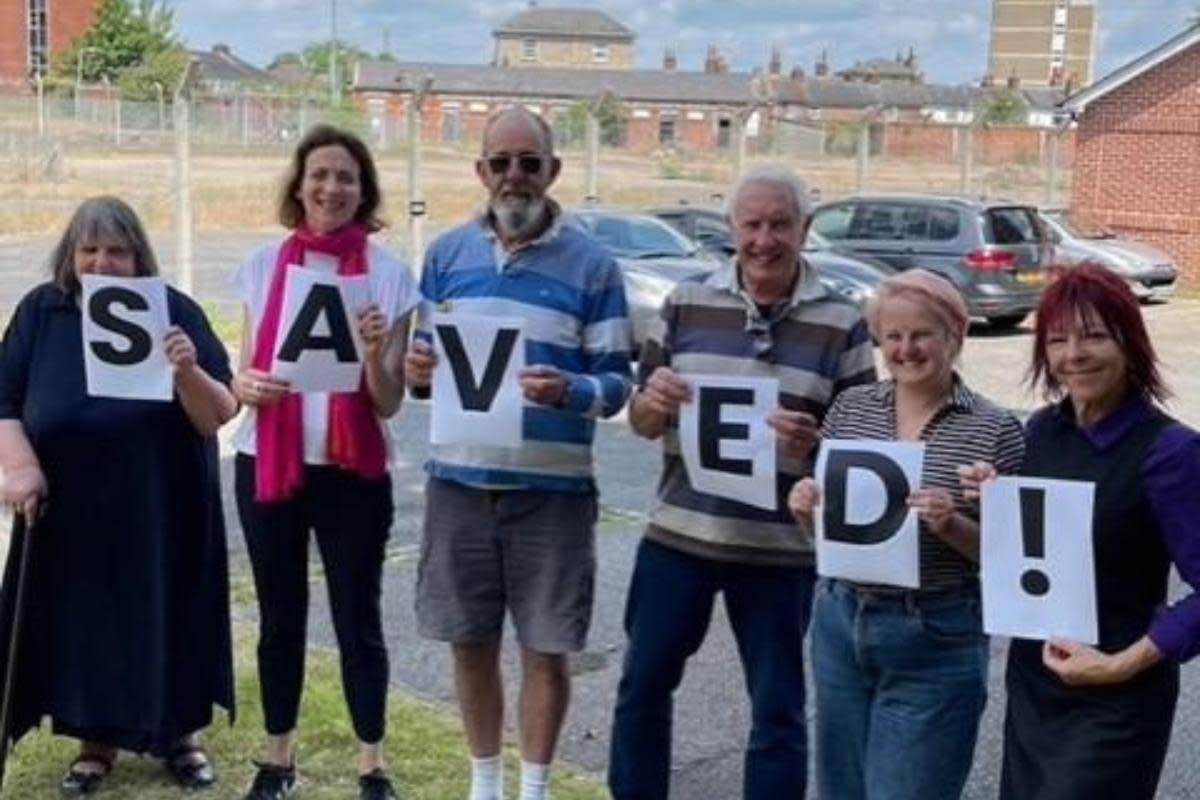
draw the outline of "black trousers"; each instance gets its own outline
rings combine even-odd
[[[380,606],[382,569],[393,513],[390,476],[373,482],[332,466],[305,466],[304,486],[292,500],[264,503],[255,500],[255,458],[239,453],[235,466],[235,491],[238,510],[247,545],[259,603],[260,633],[257,655],[266,730],[271,735],[285,734],[296,727],[304,675],[307,626],[309,531],[314,532],[324,568],[334,629],[339,646],[343,691],[358,739],[373,744],[383,739],[389,670],[387,650],[383,638]]]

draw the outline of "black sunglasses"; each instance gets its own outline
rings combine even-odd
[[[541,171],[545,160],[543,156],[537,155],[520,155],[516,156],[504,155],[496,155],[484,159],[490,171],[497,176],[507,173],[514,158],[521,172],[533,176]]]

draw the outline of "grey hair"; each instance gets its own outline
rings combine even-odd
[[[487,156],[488,136],[496,123],[506,116],[513,115],[524,118],[538,133],[544,146],[544,153],[554,155],[554,136],[552,128],[544,118],[523,105],[516,104],[502,107],[491,115],[484,124],[481,140],[481,155]]]
[[[83,243],[103,241],[117,241],[128,247],[135,257],[135,276],[144,277],[158,275],[159,267],[144,229],[135,211],[121,199],[111,196],[98,196],[84,200],[77,208],[50,256],[49,269],[54,283],[69,294],[78,294],[80,286],[74,263],[76,249]]]
[[[812,209],[808,185],[789,168],[784,165],[755,165],[744,171],[738,178],[731,189],[725,210],[727,218],[732,219],[744,193],[751,186],[766,185],[783,189],[789,196],[797,216],[797,221],[803,221],[811,215]]]

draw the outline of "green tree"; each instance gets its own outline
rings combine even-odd
[[[77,77],[88,83],[106,80],[120,86],[125,98],[135,100],[153,99],[157,93],[156,82],[171,92],[182,75],[187,63],[187,56],[174,33],[173,11],[165,0],[104,0],[99,9],[94,24],[59,54],[52,66],[51,83],[61,88],[74,85]]]
[[[327,75],[333,46],[329,40],[321,42],[311,43],[305,47],[300,55],[301,63],[312,73],[316,75]],[[373,58],[370,54],[361,49],[343,42],[337,42],[337,49],[338,57],[337,62],[338,74],[343,82],[351,75],[355,64],[361,60]]]
[[[625,109],[612,95],[605,95],[600,101],[597,111],[600,127],[600,143],[605,146],[613,147],[621,145],[627,114]],[[578,102],[569,107],[566,113],[556,118],[554,126],[559,142],[565,145],[585,144],[590,102]]]
[[[1028,116],[1028,105],[1020,94],[1011,90],[1006,90],[993,95],[983,109],[982,114],[982,121],[987,124],[1002,125],[1020,125],[1026,123]]]

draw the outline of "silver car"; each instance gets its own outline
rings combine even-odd
[[[624,277],[627,301],[632,325],[635,353],[639,350],[651,323],[657,316],[664,300],[676,283],[684,279],[708,274],[720,266],[720,261],[666,223],[650,215],[619,210],[599,209],[581,209],[569,213],[564,221],[580,228],[589,234],[615,257]]]
[[[1173,295],[1176,288],[1178,273],[1170,255],[1142,242],[1120,238],[1108,231],[1087,231],[1071,223],[1064,209],[1045,209],[1040,212],[1040,217],[1054,244],[1056,263],[1063,266],[1072,266],[1084,263],[1095,263],[1106,267],[1125,279],[1139,299],[1145,301],[1162,301]]]

